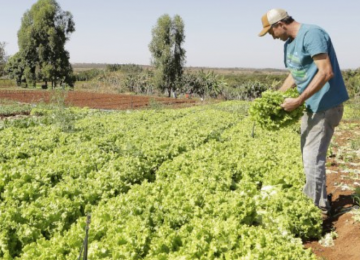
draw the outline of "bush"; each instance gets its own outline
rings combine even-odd
[[[102,73],[102,70],[96,69],[90,69],[92,70],[87,70],[76,73],[75,76],[76,81],[88,81],[93,79],[98,76]]]
[[[356,69],[358,70],[348,70],[343,72],[343,76],[349,95],[352,99],[352,97],[360,96],[360,69]]]
[[[139,73],[143,71],[143,69],[141,66],[133,64],[110,64],[106,66],[106,71],[111,72],[120,71],[128,73]]]

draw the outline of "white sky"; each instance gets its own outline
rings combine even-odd
[[[186,50],[186,66],[217,67],[267,68],[284,68],[283,61],[283,42],[273,39],[268,35],[261,37],[257,36],[261,29],[261,16],[268,10],[272,8],[283,8],[299,22],[304,23],[316,24],[324,28],[331,36],[340,64],[341,69],[355,69],[360,67],[360,27],[360,0],[305,0],[301,1],[229,0],[120,0],[57,0],[63,11],[71,11],[74,18],[76,31],[72,35],[66,47],[70,54],[70,62],[75,63],[116,63],[123,64],[128,63],[149,65],[151,55],[147,46],[151,40],[151,30],[156,24],[158,18],[164,14],[168,14],[172,17],[176,14],[180,15],[184,21],[186,38],[184,46]],[[20,28],[22,15],[38,0],[0,0],[0,42],[7,42],[6,49],[7,54],[12,55],[18,51],[17,38],[17,32]]]

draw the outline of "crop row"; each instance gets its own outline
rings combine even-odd
[[[19,157],[19,151],[10,153],[12,157],[4,151],[2,167],[9,172],[3,178],[0,222],[2,226],[1,239],[3,257],[25,259],[75,259],[78,255],[84,234],[85,213],[91,213],[89,257],[95,259],[315,259],[311,252],[303,249],[301,240],[319,236],[321,230],[320,213],[301,192],[304,179],[297,141],[299,137],[296,127],[270,132],[258,129],[238,112],[243,110],[243,103],[231,102],[213,107],[184,109],[176,111],[168,110],[103,115],[97,114],[77,120],[73,133],[62,132],[52,125],[40,127],[39,134],[49,131],[55,131],[32,143],[37,148],[35,153],[26,152],[26,158]],[[35,189],[33,197],[23,194],[22,187],[26,185]],[[58,141],[52,146],[45,141],[53,137],[56,131]],[[15,129],[4,129],[0,134],[12,135]],[[18,147],[19,141],[12,140],[12,151]],[[17,205],[14,210],[4,213],[9,207]],[[31,129],[26,139],[36,130],[38,126]],[[55,169],[63,169],[54,175]],[[15,185],[20,180],[22,184]]]
[[[16,123],[0,131],[0,186],[1,196],[0,211],[1,241],[0,256],[6,259],[19,255],[23,247],[42,238],[49,239],[57,232],[65,232],[79,217],[83,216],[101,201],[105,201],[129,190],[132,185],[141,183],[145,180],[154,181],[157,168],[164,162],[213,139],[218,137],[223,130],[241,119],[235,115],[229,117],[229,113],[210,109],[193,108],[180,110],[143,111],[124,113],[90,113],[81,117],[73,122],[74,126],[71,132],[65,131],[51,119],[55,114],[49,113],[40,120],[35,120],[27,127],[20,123]]]

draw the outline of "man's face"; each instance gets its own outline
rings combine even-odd
[[[274,39],[279,39],[283,41],[285,41],[289,38],[287,34],[283,24],[281,23],[283,22],[278,22],[274,24],[273,24],[268,32],[273,38]]]

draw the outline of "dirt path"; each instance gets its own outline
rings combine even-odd
[[[355,206],[353,196],[355,187],[360,187],[360,121],[343,121],[336,131],[330,148],[331,154],[327,162],[327,191],[332,194],[333,207],[334,212],[332,217],[324,222],[324,233],[334,232],[337,236],[333,241],[334,245],[327,247],[322,245],[317,241],[310,241],[304,244],[306,248],[312,248],[313,252],[321,259],[326,260],[360,260],[360,210]]]

